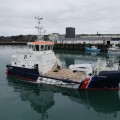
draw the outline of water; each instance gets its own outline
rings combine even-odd
[[[5,75],[6,65],[10,63],[10,56],[16,52],[18,50],[22,50],[27,48],[24,46],[0,46],[0,120],[55,120],[88,120],[92,119],[97,120],[116,120],[120,119],[120,91],[115,90],[113,91],[82,91],[67,89],[60,88],[52,86],[44,85],[35,85],[18,81],[15,79],[11,78],[7,78],[6,73]],[[64,67],[68,67],[70,64],[88,62],[92,62],[97,61],[98,58],[102,58],[109,59],[115,62],[118,62],[120,55],[109,55],[105,53],[100,54],[92,53],[82,53],[78,51],[55,51],[55,53],[60,62]]]

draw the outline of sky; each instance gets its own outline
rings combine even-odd
[[[45,31],[46,29],[46,34],[56,33],[65,34],[65,28],[68,27],[74,27],[76,30],[76,34],[80,34],[84,33],[89,34],[96,34],[97,32],[103,34],[116,34],[120,33],[120,0],[0,0],[0,36],[24,35],[31,34],[37,34],[37,29],[36,31],[35,27],[37,24],[35,17],[43,17],[42,24],[42,25]]]

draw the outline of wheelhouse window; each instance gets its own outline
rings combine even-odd
[[[48,50],[51,50],[51,45],[48,45]]]
[[[39,51],[39,45],[35,45],[36,52],[37,51]]]
[[[53,49],[53,45],[48,45],[48,50],[52,50]]]
[[[53,45],[51,45],[51,50],[53,50]]]
[[[31,49],[32,49],[32,45],[28,45],[28,48]]]
[[[45,45],[44,48],[44,50],[48,50],[48,45]]]
[[[41,45],[41,51],[45,50],[44,49],[44,45]]]
[[[35,47],[36,46],[32,45],[32,50],[35,51]]]

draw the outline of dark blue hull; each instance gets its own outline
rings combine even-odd
[[[83,83],[81,83],[79,88],[82,89],[86,89],[101,90],[113,90],[120,89],[120,71],[118,70],[116,71],[101,71],[99,74],[99,75],[88,78],[87,78],[83,81],[81,82]]]
[[[107,89],[120,89],[120,71],[118,70],[116,71],[102,71],[99,73],[100,74],[91,78],[86,78],[83,82],[79,83],[80,85],[78,89],[92,89],[96,90]],[[37,82],[38,77],[40,77],[38,70],[34,69],[30,69],[26,68],[17,67],[9,65],[7,65],[7,75],[13,76],[13,77],[17,78],[22,79],[28,82]],[[67,81],[63,80],[59,80],[59,81],[63,81],[64,83],[68,82],[66,83],[72,83],[72,81],[66,80]],[[47,76],[43,76],[46,78],[47,78]],[[53,79],[55,78],[51,78],[49,79]],[[75,83],[74,81],[73,83]]]
[[[6,65],[7,69],[7,75],[9,75],[17,78],[24,79],[26,81],[32,82],[36,82],[39,76],[39,74],[38,70],[34,69],[23,68],[21,67],[17,67],[9,65]]]
[[[92,78],[88,86],[88,88],[97,88],[112,89],[120,89],[120,71],[118,70],[116,71],[102,71],[99,73],[100,74]]]

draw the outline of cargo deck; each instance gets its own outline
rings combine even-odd
[[[85,77],[85,73],[81,72],[73,72],[72,70],[63,68],[61,69],[53,70],[49,71],[42,75],[45,76],[58,79],[65,79],[74,81],[79,82],[81,82],[84,78],[85,80],[86,75]]]

